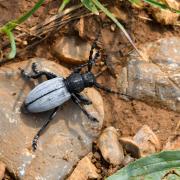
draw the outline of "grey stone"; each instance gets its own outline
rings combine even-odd
[[[171,37],[173,38],[161,39],[156,42],[145,45],[142,53],[147,60],[143,60],[138,57],[136,53],[131,55],[127,66],[123,68],[122,72],[120,74],[118,79],[117,84],[121,92],[125,93],[137,99],[147,102],[151,104],[155,103],[168,108],[175,111],[180,112],[180,38],[176,37]]]
[[[0,117],[0,160],[6,163],[8,168],[18,175],[22,179],[48,179],[46,180],[64,179],[67,175],[81,158],[91,151],[92,146],[92,142],[98,135],[102,126],[104,115],[103,102],[99,93],[94,88],[89,88],[83,92],[93,101],[93,105],[86,106],[86,109],[99,120],[99,123],[94,123],[87,119],[87,118],[73,102],[69,101],[62,106],[54,119],[40,138],[38,142],[38,149],[33,153],[31,145],[32,139],[44,122],[49,116],[50,112],[48,112],[37,114],[23,114],[20,110],[22,103],[29,92],[37,83],[37,81],[25,81],[20,75],[19,67],[24,68],[30,71],[32,61],[33,62],[38,62],[38,67],[55,73],[65,77],[70,73],[69,70],[53,62],[38,58],[34,58],[27,61],[10,64],[0,68]]]

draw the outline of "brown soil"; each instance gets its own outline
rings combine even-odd
[[[137,131],[140,128],[145,124],[149,126],[153,130],[160,140],[162,146],[165,144],[169,136],[173,134],[178,122],[180,118],[179,114],[162,108],[158,106],[149,105],[145,103],[135,100],[128,102],[109,94],[101,92],[104,100],[105,117],[104,122],[104,127],[113,126],[118,129],[119,136],[133,136]],[[86,30],[83,36],[84,39],[92,40],[97,32],[101,29],[102,36],[100,45],[105,55],[108,56],[106,62],[108,70],[102,73],[98,80],[100,82],[112,88],[116,89],[116,81],[115,76],[126,63],[128,53],[133,49],[121,32],[116,26],[114,31],[113,29],[113,23],[102,14],[98,17],[93,16],[86,18]],[[140,18],[141,16],[152,18],[150,13],[146,10],[139,10],[132,8],[128,2],[124,1],[110,1],[109,8],[111,8],[115,6],[121,9],[123,13],[123,17],[121,21],[133,39],[137,47],[145,43],[157,40],[163,37],[180,36],[180,28],[177,26],[165,26],[158,23],[153,19],[151,21]],[[78,21],[77,20],[70,23],[57,33],[36,46],[36,48],[27,52],[20,57],[15,61],[19,61],[31,57],[44,57],[51,60],[54,60],[61,63],[59,60],[55,59],[51,53],[51,45],[56,37],[60,34],[64,33],[77,35],[79,33],[73,29],[77,29],[76,25]],[[15,17],[17,17],[28,10],[36,1],[23,0],[21,1],[16,0],[12,3],[9,1],[0,1],[0,25]],[[32,17],[23,24],[26,28],[31,27],[46,18],[57,12],[59,0],[48,0]],[[113,167],[105,162],[104,162],[102,158],[98,153],[96,146],[94,146],[95,155],[98,156],[93,161],[100,171],[102,177],[110,175],[120,167]],[[94,68],[97,70],[101,69],[101,65]],[[0,43],[4,44],[4,40],[0,39]],[[22,46],[18,46],[20,50]],[[62,64],[68,66],[70,65]]]

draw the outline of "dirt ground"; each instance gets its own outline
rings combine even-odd
[[[162,146],[165,144],[169,136],[173,134],[178,122],[180,118],[180,114],[162,108],[158,105],[151,105],[135,100],[127,102],[113,95],[102,92],[104,103],[105,114],[104,127],[113,126],[118,129],[119,136],[132,136],[145,124],[149,126],[159,138]],[[108,68],[99,76],[98,81],[117,90],[115,77],[127,61],[127,56],[133,49],[132,47],[125,38],[121,31],[116,26],[115,29],[112,22],[101,13],[99,17],[91,16],[86,18],[86,30],[84,33],[82,38],[91,41],[94,37],[95,33],[101,31],[102,36],[100,40],[100,45],[105,55],[109,57],[113,56],[116,58],[107,58],[106,63]],[[127,1],[106,1],[108,4],[108,8],[113,10],[114,7],[117,7],[123,11],[120,18],[122,23],[133,39],[137,47],[145,43],[157,40],[164,37],[176,36],[180,36],[180,27],[176,26],[165,26],[158,23],[152,18],[151,13],[146,10],[139,10],[131,7]],[[69,23],[57,33],[38,44],[35,49],[32,49],[15,59],[16,62],[31,57],[44,57],[48,59],[56,61],[61,64],[70,67],[70,66],[61,62],[52,55],[51,50],[51,45],[59,34],[78,34],[77,27],[78,19]],[[32,7],[35,1],[25,0],[17,1],[19,0],[14,0],[13,2],[2,0],[0,3],[0,25],[15,17],[17,17]],[[34,15],[23,24],[27,29],[41,22],[46,18],[57,12],[59,0],[48,0],[43,5]],[[99,161],[95,160],[93,161],[103,177],[111,174],[120,167],[113,167],[104,162],[100,156]],[[101,69],[101,65],[95,68],[95,73]],[[4,40],[0,38],[0,45],[4,44]],[[151,21],[140,17],[147,17],[152,19]],[[95,144],[94,147],[94,152],[98,151]],[[17,46],[20,50],[21,45]],[[77,3],[74,0],[72,4]],[[12,61],[8,63],[14,62]]]

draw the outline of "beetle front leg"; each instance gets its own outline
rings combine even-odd
[[[99,122],[97,119],[87,112],[85,108],[80,104],[80,101],[76,95],[77,94],[72,93],[71,96],[72,94],[72,99],[75,104],[79,106],[79,107],[88,118],[89,119],[92,121],[97,122]]]
[[[93,57],[94,48],[95,49],[97,49],[97,45],[96,42],[98,38],[98,36],[93,43],[91,47],[91,48],[88,61],[87,63],[79,65],[80,66],[75,67],[73,71],[76,73],[79,73],[80,72],[82,68],[87,66],[88,67],[88,71],[90,72],[92,68],[93,64],[95,64],[95,63],[98,58],[100,54],[99,55],[99,50],[97,50],[97,51],[94,55]]]
[[[52,119],[53,121],[53,117],[54,118],[59,107],[56,107],[53,111],[48,119],[45,123],[40,129],[34,137],[32,143],[32,147],[34,152],[37,148],[37,143],[39,138],[48,125],[51,121]]]
[[[89,64],[87,63],[83,64],[82,64],[74,68],[73,71],[75,73],[79,73],[83,67],[87,66]]]
[[[88,71],[90,72],[92,68],[92,66],[98,58],[99,56],[99,51],[96,52],[93,58],[93,52],[95,48],[96,50],[97,46],[96,41],[94,41],[91,48],[89,56],[88,65]]]
[[[19,68],[21,72],[21,74],[24,78],[29,79],[36,79],[43,76],[44,74],[48,80],[51,79],[55,78],[56,77],[58,76],[53,73],[45,71],[38,71],[36,68],[35,64],[33,62],[32,66],[32,69],[34,73],[35,74],[28,73],[23,69],[21,69]]]
[[[39,71],[37,67],[37,63],[33,62],[35,63],[32,63],[32,71],[36,74],[40,76],[45,75],[48,80],[51,79],[55,78],[56,76],[57,78],[57,75],[51,72],[43,71]]]

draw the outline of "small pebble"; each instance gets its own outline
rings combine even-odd
[[[120,143],[119,143],[116,129],[113,127],[107,127],[100,136],[98,142],[98,146],[101,152],[104,159],[108,162],[114,165],[118,165],[121,164],[124,158],[124,154],[123,149]]]
[[[138,145],[137,145],[135,141],[133,141],[131,137],[123,137],[119,138],[119,140],[123,147],[126,151],[126,152],[130,153],[132,157],[136,158],[140,158],[141,157],[140,153],[140,149]]]
[[[88,60],[89,56],[89,53],[91,48],[91,44],[75,36],[62,36],[64,37],[59,37],[56,41],[53,47],[52,46],[52,50],[54,54],[59,60],[64,61],[67,63],[72,64],[80,64],[84,63]]]
[[[114,32],[116,28],[116,25],[114,24],[113,23],[110,27],[112,32]]]
[[[136,134],[133,138],[134,142],[139,146],[141,155],[143,157],[159,151],[161,147],[159,140],[153,131],[151,130],[149,126],[145,125],[144,125]]]

